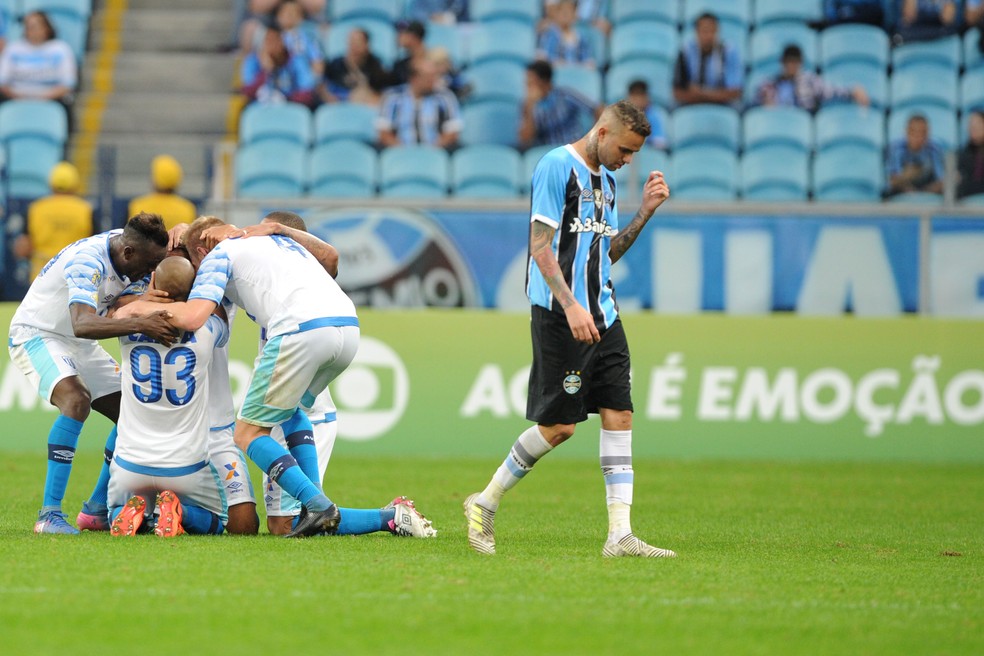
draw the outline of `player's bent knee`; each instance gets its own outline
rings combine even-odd
[[[576,424],[555,424],[550,426],[539,425],[539,430],[546,441],[552,446],[556,447],[573,436],[576,428]]]
[[[272,516],[267,516],[267,523],[268,531],[273,535],[285,535],[291,531],[294,517],[290,516],[282,516],[278,517]]]
[[[61,380],[55,387],[51,395],[51,403],[58,408],[60,413],[73,419],[84,422],[90,413],[92,400],[88,389],[78,381],[77,376]]]
[[[228,520],[225,526],[226,533],[241,535],[253,535],[258,534],[259,522],[255,504],[251,503],[243,503],[228,507]]]

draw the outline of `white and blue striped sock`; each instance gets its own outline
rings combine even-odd
[[[537,461],[553,449],[540,432],[538,426],[534,425],[522,433],[511,448],[509,454],[497,470],[488,485],[476,500],[478,504],[494,512],[497,508],[505,492],[513,487],[530,471]]]
[[[612,431],[602,429],[600,435],[600,463],[605,482],[607,503],[609,518],[609,539],[617,540],[631,533],[630,512],[633,495],[634,474],[632,466],[631,444],[632,430]]]

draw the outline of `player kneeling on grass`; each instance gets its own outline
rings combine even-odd
[[[197,331],[184,331],[171,347],[164,346],[140,334],[120,337],[123,391],[115,454],[111,465],[108,495],[112,536],[124,536],[149,531],[156,504],[158,517],[153,531],[160,537],[174,537],[183,533],[221,534],[227,517],[227,503],[220,477],[209,460],[208,372],[214,349],[226,343],[230,331],[220,305]],[[190,261],[180,257],[167,257],[155,270],[151,286],[166,292],[171,299],[185,300],[196,276]],[[135,313],[138,304],[118,310],[117,316]]]

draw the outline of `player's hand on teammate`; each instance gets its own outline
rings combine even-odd
[[[589,344],[600,342],[600,334],[595,324],[593,316],[582,306],[578,303],[574,303],[565,309],[565,313],[573,336],[577,341]]]
[[[170,323],[171,313],[165,310],[158,310],[141,318],[140,321],[141,326],[139,331],[145,335],[166,346],[170,346],[175,342],[178,335],[178,330]]]
[[[182,245],[182,238],[184,234],[189,228],[189,224],[185,223],[179,223],[168,231],[168,244],[167,248],[169,252],[174,250]]]
[[[650,214],[656,210],[670,195],[670,190],[661,171],[651,171],[643,187],[641,210]]]
[[[175,302],[169,296],[168,292],[156,288],[155,280],[156,272],[152,272],[149,287],[144,293],[140,295],[139,299],[150,302],[159,303],[170,303]]]

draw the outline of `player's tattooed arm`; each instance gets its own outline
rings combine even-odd
[[[530,252],[550,290],[557,301],[565,310],[576,302],[573,293],[563,277],[558,261],[551,248],[552,243],[556,230],[541,221],[532,221],[530,232]]]
[[[620,230],[612,239],[609,253],[612,263],[617,262],[632,245],[656,210],[670,195],[670,190],[661,171],[651,171],[643,187],[642,194],[642,202],[639,210],[625,229]]]
[[[625,228],[620,230],[611,240],[610,252],[610,258],[612,263],[616,263],[632,245],[635,241],[648,221],[651,215],[647,216],[640,210]]]

